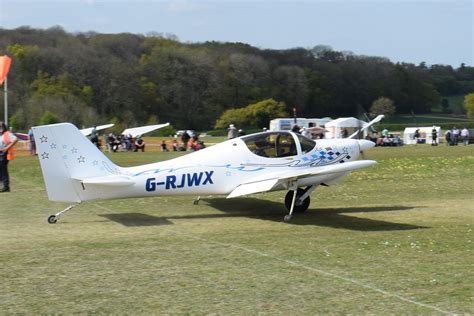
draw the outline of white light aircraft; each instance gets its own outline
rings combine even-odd
[[[85,136],[89,136],[92,132],[94,129],[94,127],[88,127],[90,128],[81,129],[80,132]],[[114,124],[107,124],[105,125],[95,126],[96,131],[103,130],[114,126]]]
[[[170,125],[169,123],[165,123],[163,124],[151,125],[143,126],[132,128],[125,129],[121,134],[124,135],[130,135],[134,138],[153,131]]]
[[[150,125],[131,128],[127,128],[120,134],[125,135],[132,135],[134,138],[153,131],[170,125],[169,123],[163,123],[165,124]],[[88,127],[90,128],[81,129],[80,132],[85,136],[89,136],[92,132],[94,128],[95,127]],[[105,125],[96,126],[95,128],[96,130],[97,131],[109,128],[115,125],[113,124],[107,124]]]
[[[328,186],[337,183],[354,170],[374,165],[377,161],[367,160],[357,160],[362,151],[372,148],[375,144],[371,141],[354,139],[323,139],[315,141],[288,131],[274,131],[248,135],[226,141],[193,153],[169,160],[145,165],[123,168],[113,163],[70,123],[32,127],[37,144],[38,152],[49,200],[75,203],[56,214],[49,216],[48,223],[56,223],[59,217],[83,201],[102,199],[186,195],[198,196],[195,205],[201,195],[226,195],[231,198],[262,192],[281,190],[289,190],[284,201],[289,213],[283,220],[290,221],[293,212],[305,212],[310,204],[310,195],[318,185]]]

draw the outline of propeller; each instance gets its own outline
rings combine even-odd
[[[359,126],[359,129],[348,138],[356,138],[356,136],[359,143],[359,144],[361,155],[362,158],[365,159],[364,151],[368,149],[372,148],[376,145],[372,141],[361,139],[360,135],[364,132],[362,131],[366,130],[374,124],[379,122],[380,121],[384,118],[384,115],[378,115],[376,118],[369,122],[364,124],[363,121],[359,120],[359,124],[363,125],[364,126]]]

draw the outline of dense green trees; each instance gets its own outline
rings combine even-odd
[[[269,125],[270,120],[277,117],[288,117],[288,114],[286,110],[286,105],[282,102],[278,102],[272,99],[267,99],[247,106],[247,107],[235,109],[227,109],[216,122],[215,128],[220,129],[226,128],[233,123],[241,127],[263,128]]]
[[[474,93],[470,93],[465,96],[463,104],[466,111],[468,117],[470,118],[474,118]]]
[[[444,98],[456,95],[464,95],[474,91],[474,68],[463,65],[456,69],[451,66],[401,63],[394,64],[385,58],[353,55],[353,53],[333,51],[329,46],[318,45],[310,49],[297,48],[285,50],[262,50],[243,43],[226,43],[212,42],[189,44],[179,42],[176,38],[153,34],[147,36],[132,34],[67,33],[59,27],[41,30],[23,27],[13,30],[0,29],[0,55],[7,54],[14,58],[9,77],[9,101],[12,122],[21,130],[46,120],[71,121],[80,126],[89,126],[111,121],[126,126],[151,122],[171,122],[175,127],[202,130],[216,126],[223,127],[230,122],[242,122],[242,127],[260,127],[275,115],[279,116],[295,107],[299,116],[313,117],[358,115],[362,111],[368,112],[374,101],[382,97],[391,99],[398,113],[427,113]],[[278,104],[278,110],[272,107]]]

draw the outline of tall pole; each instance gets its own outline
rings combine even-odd
[[[8,81],[6,76],[4,83],[4,122],[8,127],[8,85],[7,83]]]

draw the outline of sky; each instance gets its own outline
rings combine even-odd
[[[388,58],[393,62],[421,63],[451,65],[456,68],[462,63],[474,67],[474,0],[281,0],[135,0],[0,0],[0,28],[12,29],[22,26],[44,29],[58,25],[69,32],[128,33],[143,34],[158,33],[175,35],[180,41],[193,43],[209,41],[232,42],[243,42],[262,49],[288,49],[298,47],[311,48],[317,45],[327,45],[338,51],[351,51],[357,55],[379,56]]]

